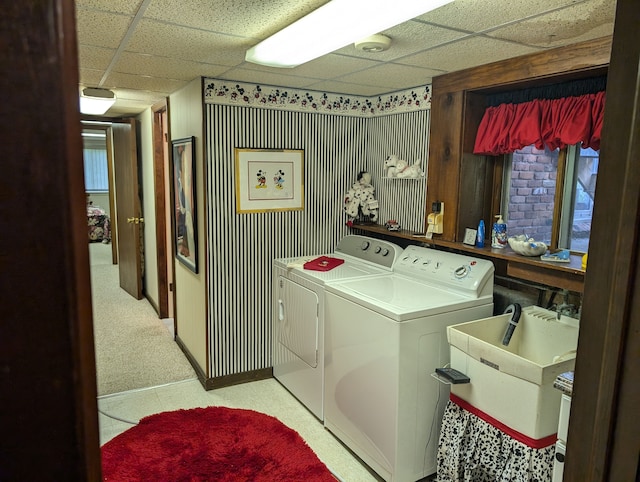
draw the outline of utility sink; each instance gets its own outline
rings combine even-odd
[[[453,394],[512,429],[532,439],[541,439],[556,433],[562,392],[552,387],[557,375],[574,369],[578,335],[578,320],[563,315],[558,319],[557,313],[535,306],[522,308],[522,314],[508,345],[502,344],[505,332],[511,318],[511,313],[454,325],[447,327],[447,337],[450,347],[452,367],[470,377],[470,384],[452,385],[451,390]]]

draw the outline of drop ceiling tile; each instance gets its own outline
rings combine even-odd
[[[145,104],[148,106],[158,102],[167,97],[165,94],[157,92],[117,88],[119,89],[115,89],[117,99],[116,103],[137,104],[135,103]]]
[[[267,85],[296,88],[303,88],[317,81],[317,79],[313,79],[291,75],[281,70],[277,73],[243,68],[233,68],[218,77],[218,79],[242,82],[248,82],[263,85]]]
[[[115,49],[111,49],[82,45],[78,45],[79,66],[80,68],[106,70],[116,51]]]
[[[411,66],[395,64],[381,64],[381,65],[362,71],[343,76],[339,80],[345,82],[386,88],[389,91],[402,89],[430,84],[433,77],[443,74],[443,71],[427,69]]]
[[[541,47],[550,48],[589,40],[606,36],[613,34],[615,14],[615,3],[608,0],[591,0],[581,4],[514,24],[492,31],[488,36]]]
[[[246,39],[208,32],[198,29],[194,29],[147,20],[142,20],[137,27],[128,44],[126,50],[132,52],[146,53],[158,56],[229,66],[234,66],[244,61],[245,50],[251,45]]]
[[[149,91],[135,90],[123,88],[117,88],[116,91],[119,99],[126,101],[145,100],[154,101],[163,96],[156,92]]]
[[[78,44],[111,48],[118,48],[127,31],[133,17],[124,15],[85,10],[77,10],[77,26]]]
[[[317,79],[326,79],[341,76],[353,72],[373,67],[379,64],[378,62],[366,59],[361,59],[339,55],[332,54],[328,54],[291,69],[280,69],[261,66],[249,63],[245,63],[245,68],[252,68],[269,69],[269,71],[290,71],[292,75],[307,77],[311,77]]]
[[[530,16],[539,14],[570,5],[582,0],[532,0],[520,1],[498,0],[455,0],[455,1],[418,17],[419,20],[472,32],[480,32]]]
[[[143,0],[76,0],[76,9],[86,9],[99,10],[107,12],[121,13],[134,16],[139,9]]]
[[[154,92],[162,93],[167,95],[185,86],[188,82],[179,80],[153,77],[112,72],[108,76],[102,87],[112,89],[120,88],[136,90],[139,89]]]
[[[113,69],[114,72],[126,73],[190,81],[196,77],[203,76],[215,77],[228,70],[230,67],[195,62],[179,59],[127,52],[123,52],[119,58]]]
[[[414,55],[406,57],[397,61],[399,63],[441,70],[445,72],[453,72],[459,70],[536,52],[540,49],[515,44],[481,36],[472,37]]]
[[[79,84],[84,87],[97,87],[104,73],[104,70],[98,70],[82,68],[79,71]]]
[[[413,21],[409,21],[382,32],[391,39],[391,47],[386,51],[374,53],[357,50],[353,43],[336,51],[336,53],[361,58],[385,62],[394,60],[414,53],[421,50],[430,48],[456,40],[468,35],[469,34],[460,31],[448,29],[420,22]]]
[[[266,2],[262,0],[248,0],[243,1],[233,0],[181,0],[178,15],[175,0],[154,0],[149,6],[145,13],[145,17],[175,24],[188,26],[202,29],[212,32],[239,35],[256,39],[263,39],[310,12],[328,0],[298,0],[294,2],[287,0],[271,0]]]

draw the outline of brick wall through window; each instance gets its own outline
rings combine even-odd
[[[508,236],[514,236],[524,234],[538,241],[550,243],[554,204],[558,159],[559,150],[539,150],[532,146],[528,146],[513,153],[512,160],[511,182],[509,192],[508,212],[505,221],[508,227]]]

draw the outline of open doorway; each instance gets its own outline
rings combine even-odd
[[[113,191],[113,162],[111,146],[111,140],[110,123],[104,122],[95,122],[83,121],[82,126],[83,156],[85,187],[87,209],[88,239],[91,244],[99,242],[111,245],[111,259],[113,264],[117,264],[117,229],[114,221],[116,212]]]

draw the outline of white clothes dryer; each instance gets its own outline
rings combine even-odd
[[[372,278],[339,281],[326,286],[325,317],[325,426],[386,481],[413,482],[436,472],[436,455],[441,421],[449,394],[448,386],[431,377],[437,367],[442,367],[449,363],[449,348],[446,336],[446,326],[493,315],[493,264],[489,261],[416,246],[408,246],[395,264],[392,273]]]
[[[402,252],[402,248],[394,243],[358,235],[349,235],[342,238],[333,253],[323,255],[344,260],[342,264],[328,271],[315,271],[302,268],[304,263],[321,255],[298,258],[282,258],[273,260],[273,375],[286,388],[320,420],[324,419],[323,397],[324,383],[324,302],[325,286],[335,281],[379,276],[390,273],[393,265]]]

